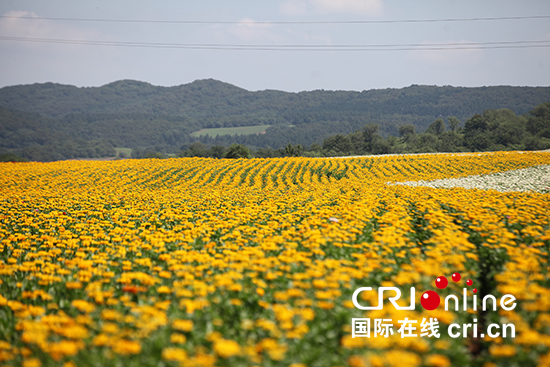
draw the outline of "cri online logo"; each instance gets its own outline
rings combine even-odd
[[[372,287],[362,287],[353,292],[352,301],[355,307],[362,310],[379,310],[383,309],[384,291],[395,291],[395,296],[387,298],[397,310],[415,310],[415,287],[411,287],[410,292],[410,306],[399,306],[396,302],[401,296],[401,290],[396,287],[378,287],[378,306],[363,306],[358,303],[357,298],[362,291],[371,291]],[[440,305],[441,299],[438,293],[430,290],[423,293],[421,297],[421,305],[427,310],[434,310]],[[515,302],[516,298],[509,294],[505,294],[500,301],[501,308],[507,311],[513,310],[516,306]],[[494,311],[496,311],[497,303],[495,296],[488,294],[482,299],[482,310],[485,311],[487,306],[488,301],[492,301]],[[455,295],[448,295],[445,299],[445,311],[448,311],[449,301],[454,301],[455,311],[459,311],[459,298]],[[436,279],[435,284],[438,289],[445,289],[449,283],[445,276],[441,276]],[[467,288],[463,288],[463,310],[466,311],[468,307],[468,301]],[[473,310],[477,312],[477,289],[473,288],[473,303],[472,301]],[[455,282],[459,282],[462,276],[458,273],[453,273],[451,279]],[[469,286],[473,286],[473,281],[469,279],[465,282]]]

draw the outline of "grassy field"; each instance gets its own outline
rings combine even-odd
[[[270,125],[258,125],[256,126],[248,126],[225,128],[217,128],[203,129],[192,133],[191,136],[197,137],[202,136],[211,135],[209,136],[214,137],[217,135],[242,135],[259,134],[265,132]]]
[[[485,175],[550,164],[550,153],[495,152],[491,153],[391,156],[339,159],[322,158],[234,159],[192,158],[0,164],[0,356],[0,366],[117,366],[410,367],[546,367],[550,365],[550,195],[543,193],[396,185],[390,183]],[[373,287],[358,296],[359,305],[376,307],[378,287],[394,287],[407,298],[397,300],[398,306],[408,306],[412,286],[416,288],[412,309],[398,310],[386,299],[383,309],[361,310],[353,302],[353,293],[360,287]],[[442,303],[433,310],[425,304],[425,294],[431,304],[440,297],[459,297],[446,311]],[[483,297],[495,296],[495,307],[482,308]],[[513,310],[501,307],[508,294],[515,298]],[[356,327],[354,319],[369,319],[370,327]],[[501,334],[489,334],[492,325],[502,325]],[[463,310],[463,293],[469,306]]]

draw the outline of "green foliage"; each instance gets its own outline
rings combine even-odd
[[[541,150],[550,148],[550,139],[540,132],[550,131],[550,103],[546,103],[535,108],[528,117],[518,116],[508,109],[486,110],[481,114],[477,114],[466,120],[463,131],[459,129],[460,121],[453,117],[449,118],[450,131],[445,131],[444,119],[436,119],[428,128],[425,133],[416,134],[414,126],[410,124],[402,125],[399,129],[401,139],[391,136],[385,139],[376,133],[378,125],[368,124],[360,131],[346,135],[335,135],[324,140],[322,152],[326,156],[336,156],[357,154],[420,153],[444,152],[487,151],[512,150]],[[362,149],[355,143],[358,134],[364,137],[365,141]]]
[[[194,142],[186,149],[181,150],[178,154],[179,157],[205,157],[220,158],[224,158],[226,153],[226,147],[216,145],[209,148],[204,144],[200,142]]]
[[[465,122],[464,133],[464,143],[468,149],[473,151],[494,150],[502,150],[502,148],[515,149],[523,149],[525,144],[524,141],[528,136],[527,127],[527,120],[522,116],[517,116],[510,110],[504,108],[499,110],[487,110],[482,115],[476,114]]]
[[[531,116],[528,118],[526,126],[527,131],[533,135],[543,137],[550,138],[550,102],[536,106],[531,112]]]
[[[209,79],[174,87],[159,87],[137,81],[123,80],[100,87],[84,88],[48,83],[0,88],[0,148],[33,160],[47,160],[119,156],[120,152],[112,153],[114,147],[124,147],[142,152],[123,152],[127,156],[140,157],[147,151],[168,155],[188,150],[192,143],[201,142],[207,150],[179,153],[189,156],[208,156],[223,157],[222,148],[237,143],[257,150],[257,156],[282,156],[290,154],[284,150],[289,143],[292,147],[322,144],[328,138],[340,135],[336,140],[330,138],[325,147],[291,153],[312,156],[436,150],[477,150],[484,149],[545,146],[550,136],[549,112],[550,88],[506,87],[462,88],[413,85],[407,88],[363,91],[316,91],[296,93],[269,91],[250,92],[232,85]],[[505,107],[513,114],[524,114],[541,102],[518,131],[511,126],[524,117],[516,116],[515,120],[501,112],[492,117],[481,115],[483,111]],[[437,142],[417,137],[414,132],[427,130],[438,138]],[[460,136],[453,140],[446,135],[442,117],[448,117],[449,131]],[[404,141],[385,141],[391,135],[400,135]],[[471,120],[464,128],[464,134],[460,129],[460,121]],[[482,118],[481,125],[476,125],[475,113]],[[452,146],[444,146],[451,140]],[[98,151],[97,144],[104,145]],[[217,145],[216,151],[208,151]]]
[[[230,158],[234,159],[239,158],[250,158],[251,154],[250,150],[245,146],[240,144],[232,144],[228,149],[225,155],[225,158]]]
[[[212,128],[202,129],[198,131],[189,134],[193,137],[209,136],[212,137],[227,135],[239,135],[260,134],[265,133],[266,129],[271,125],[259,125],[255,126],[245,126],[222,128]]]
[[[297,145],[293,146],[293,145],[289,143],[285,148],[285,156],[293,157],[295,156],[299,156],[301,155],[303,151],[303,147],[301,145]]]
[[[409,137],[407,136],[415,135],[416,133],[414,125],[410,124],[408,124],[401,126],[399,129],[399,136],[405,138]]]
[[[448,118],[449,129],[454,133],[459,127],[461,123],[460,120],[453,116]]]
[[[443,119],[439,118],[437,119],[431,123],[426,131],[426,133],[434,134],[435,135],[439,135],[445,131],[445,124]]]
[[[20,157],[13,153],[7,152],[9,153],[6,153],[0,154],[0,162],[26,162],[29,160],[28,159],[21,157]]]
[[[339,154],[345,154],[351,152],[352,148],[351,139],[347,136],[340,134],[336,135],[328,138],[323,141],[323,149],[327,151],[333,151]]]
[[[163,159],[167,157],[161,152],[150,149],[141,149],[137,148],[132,151],[132,158],[145,159],[155,158],[158,159]]]

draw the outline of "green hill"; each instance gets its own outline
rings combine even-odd
[[[50,83],[4,87],[0,89],[0,151],[39,150],[46,146],[53,152],[58,146],[77,141],[83,146],[91,143],[109,147],[146,148],[171,154],[198,140],[208,144],[228,145],[236,142],[255,147],[282,147],[289,143],[307,145],[321,142],[330,135],[351,133],[369,123],[379,123],[381,135],[398,135],[399,127],[410,123],[421,133],[436,119],[454,116],[463,121],[475,114],[490,109],[506,108],[521,116],[541,103],[550,101],[550,87],[516,87],[504,86],[471,88],[446,86],[442,87],[413,85],[405,88],[361,91],[326,91],[322,90],[294,93],[270,90],[252,92],[224,82],[208,79],[172,87],[162,87],[143,82],[128,80],[117,81],[100,87],[79,87]],[[195,137],[190,134],[202,129],[239,127],[270,125],[265,134],[211,136],[205,134]],[[31,160],[38,158],[26,154]]]

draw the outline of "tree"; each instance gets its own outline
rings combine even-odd
[[[541,136],[550,137],[550,134],[546,133],[546,131],[550,132],[550,102],[544,103],[537,106],[530,112],[530,116],[527,122],[527,129],[531,134],[535,135],[539,134]]]
[[[347,154],[351,153],[352,147],[351,141],[349,137],[345,135],[338,134],[328,138],[323,141],[323,150],[327,152],[332,151],[336,152],[338,154]]]
[[[288,156],[293,157],[300,156],[303,150],[302,146],[298,144],[293,146],[293,145],[289,143],[285,148],[285,155]]]
[[[400,137],[405,137],[405,139],[407,135],[414,135],[416,134],[414,125],[410,124],[405,124],[407,125],[400,126],[399,129],[399,133]]]
[[[440,118],[438,118],[438,119],[431,123],[426,131],[426,133],[437,135],[439,135],[445,131],[445,127],[444,120]]]
[[[486,119],[484,119],[482,115],[478,114],[475,114],[474,116],[467,120],[466,121],[464,126],[464,130],[466,135],[474,135],[479,132],[483,132],[487,129],[488,125],[487,124]]]
[[[355,132],[348,135],[350,139],[352,146],[352,153],[355,154],[361,154],[365,153],[365,144],[363,134],[360,130]]]
[[[163,153],[162,153],[150,150],[146,149],[139,158],[147,158],[164,159],[165,157]]]
[[[387,154],[391,153],[391,148],[390,143],[388,140],[384,140],[381,136],[377,135],[375,135],[371,143],[371,152],[374,154]]]
[[[437,150],[438,138],[434,135],[429,133],[419,134],[416,144],[417,147],[416,150],[417,153],[430,152],[436,152]]]
[[[188,157],[207,157],[208,153],[205,145],[200,142],[196,142],[192,143],[184,154]]]
[[[237,159],[238,158],[250,158],[250,150],[245,146],[241,144],[232,144],[228,149],[225,155],[225,158]]]
[[[373,142],[374,136],[378,134],[379,129],[379,125],[374,123],[368,123],[370,124],[366,124],[363,128],[363,134],[365,142],[369,144]]]
[[[449,117],[448,120],[449,125],[449,129],[454,133],[458,128],[461,123],[460,120],[455,117]]]
[[[222,158],[224,157],[226,152],[226,148],[222,146],[217,145],[213,145],[208,151],[208,155],[211,157],[216,158]]]
[[[380,128],[378,124],[372,123],[368,123],[370,124],[366,124],[363,128],[363,135],[365,143],[365,147],[364,151],[367,152],[373,152],[373,146],[374,142],[381,138],[378,134],[379,128]]]

